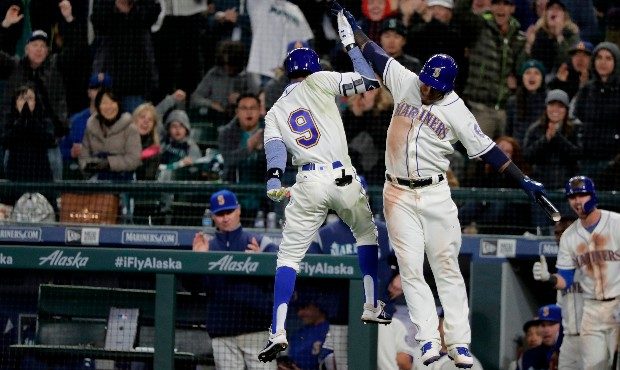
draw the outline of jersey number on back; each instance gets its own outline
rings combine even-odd
[[[299,145],[305,148],[309,148],[316,145],[321,135],[316,126],[310,111],[305,109],[300,108],[289,115],[289,128],[295,133],[302,136],[296,139],[296,141]]]

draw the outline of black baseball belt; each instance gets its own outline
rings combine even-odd
[[[445,178],[443,174],[440,174],[424,178],[402,178],[396,177],[386,173],[385,177],[387,181],[399,184],[399,185],[406,186],[412,189],[419,188],[438,183],[444,180]]]

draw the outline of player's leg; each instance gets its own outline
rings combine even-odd
[[[232,336],[227,337],[217,337],[212,339],[213,353],[214,361],[216,369],[226,369],[228,368],[243,369],[245,365],[244,362],[243,355],[237,344],[236,338]]]
[[[378,294],[378,257],[377,230],[372,218],[372,213],[365,193],[356,175],[354,182],[346,186],[334,186],[330,204],[339,216],[351,229],[356,241],[359,265],[363,276],[363,282],[365,294],[364,310],[361,319],[366,323],[375,323],[388,324],[392,321],[390,315],[385,312],[383,308],[385,304],[377,300]]]
[[[438,329],[438,318],[432,292],[425,280],[423,272],[424,252],[424,234],[417,207],[417,192],[390,184],[386,183],[383,190],[384,214],[386,220],[390,242],[395,251],[399,266],[403,290],[406,300],[411,320],[418,329],[415,337],[422,345],[422,360],[426,365],[440,358],[440,337]]]
[[[594,300],[585,299],[584,303],[581,327],[581,338],[584,369],[589,370],[610,368],[613,360],[613,356],[616,344],[618,331],[618,326],[613,317],[613,311],[618,302],[615,300],[603,302]]]
[[[450,191],[447,183],[443,182],[423,188],[419,191],[420,195],[419,202],[426,246],[426,252],[435,280],[439,297],[444,311],[446,325],[444,325],[445,341],[450,356],[458,367],[473,367],[473,358],[469,352],[469,345],[471,341],[471,333],[469,321],[469,309],[465,283],[459,268],[458,259],[461,243],[461,233],[457,208],[450,196]]]
[[[259,354],[259,360],[265,362],[272,361],[279,353],[288,347],[288,342],[286,338],[285,324],[289,303],[294,290],[296,277],[300,264],[313,237],[325,218],[327,211],[324,200],[325,196],[324,186],[312,180],[314,176],[310,174],[297,174],[297,182],[291,189],[291,196],[285,211],[286,222],[283,231],[283,238],[278,251],[277,266],[274,283],[274,303],[272,313],[272,323],[268,342],[266,346]]]
[[[575,370],[583,370],[583,363],[581,355],[582,347],[579,335],[564,335],[562,343],[560,349],[558,365],[558,369]]]

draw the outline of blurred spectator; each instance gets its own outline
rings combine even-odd
[[[29,37],[25,49],[25,55],[21,60],[0,51],[0,74],[9,76],[6,91],[15,91],[18,87],[31,82],[35,87],[43,109],[52,120],[54,124],[54,132],[57,140],[66,135],[68,130],[66,96],[63,75],[72,73],[66,68],[71,65],[69,59],[72,54],[71,48],[75,46],[68,42],[60,53],[49,55],[48,35],[40,30],[35,30]],[[59,148],[56,144],[48,153],[52,164],[52,172],[54,179],[58,180],[62,179],[62,159]],[[10,121],[10,113],[12,105],[10,101],[11,96],[5,94],[1,107],[2,115],[0,119],[0,125]],[[79,32],[77,24],[73,20],[70,8],[62,12],[66,19],[67,32]]]
[[[370,39],[380,45],[380,38],[382,30],[383,21],[392,15],[393,11],[391,5],[391,0],[361,0],[362,17],[358,21],[359,26]]]
[[[298,317],[303,324],[300,329],[290,334],[288,354],[300,370],[310,370],[317,369],[319,365],[319,353],[326,338],[330,325],[325,310],[320,303],[321,299],[307,299],[301,298],[299,301],[294,303]],[[331,304],[330,301],[327,305]]]
[[[557,352],[562,342],[562,337],[561,324],[562,320],[561,313],[561,308],[554,304],[539,307],[536,321],[541,326],[542,342],[540,345],[529,349],[524,352],[520,369],[555,369],[552,365],[553,358],[557,359]]]
[[[264,181],[264,174],[262,169],[266,168],[265,155],[263,145],[263,132],[264,124],[260,115],[260,102],[257,96],[252,94],[244,94],[238,97],[236,107],[236,116],[226,125],[218,128],[218,138],[219,148],[224,160],[224,180],[236,183],[258,183]]]
[[[268,279],[254,276],[250,279],[246,276],[224,276],[211,275],[205,276],[202,288],[207,291],[208,303],[207,329],[212,340],[215,369],[262,369],[276,370],[275,362],[264,364],[258,361],[258,354],[262,347],[262,341],[264,334],[264,323],[271,319],[270,302],[270,293],[273,288]],[[241,208],[234,192],[224,189],[212,194],[210,200],[210,209],[216,230],[214,237],[200,232],[195,235],[192,249],[196,252],[244,252],[249,253],[276,252],[278,248],[269,237],[244,230],[241,225]]]
[[[529,127],[526,134],[523,149],[524,158],[532,165],[532,176],[544,183],[547,189],[561,189],[565,184],[564,179],[569,178],[575,173],[579,172],[577,166],[577,162],[582,156],[583,148],[580,140],[581,134],[580,130],[581,124],[577,125],[568,117],[569,102],[568,95],[563,90],[552,90],[547,93],[545,101],[546,107],[540,119]]]
[[[192,165],[195,160],[201,157],[201,153],[199,148],[195,142],[190,136],[191,126],[189,118],[185,111],[179,110],[173,110],[166,118],[165,128],[166,130],[166,136],[162,144],[160,164],[171,166],[170,177],[165,180],[180,180],[190,176],[188,166]]]
[[[201,113],[206,114],[207,119],[219,125],[228,122],[234,115],[234,108],[238,97],[242,94],[249,92],[255,93],[258,89],[253,80],[245,71],[247,56],[245,49],[242,43],[234,41],[224,41],[218,46],[216,58],[216,65],[207,72],[191,95],[191,107],[199,109]]]
[[[471,111],[477,120],[483,132],[491,138],[496,138],[504,134],[506,118],[505,104],[511,90],[516,89],[516,69],[519,65],[518,58],[522,52],[525,41],[519,30],[518,21],[512,17],[514,10],[513,0],[492,0],[491,12],[483,13],[478,19],[475,29],[474,43],[469,55],[470,63],[468,78],[464,91],[464,95],[470,106]]]
[[[380,37],[380,44],[389,56],[393,58],[412,72],[419,73],[422,66],[419,59],[404,53],[404,48],[407,42],[407,31],[401,21],[396,18],[389,18],[383,22]]]
[[[617,45],[609,42],[602,42],[596,46],[593,52],[593,63],[592,78],[578,93],[575,98],[574,116],[583,123],[583,156],[580,162],[581,171],[584,175],[592,177],[595,182],[606,171],[609,164],[620,152],[620,127],[617,122],[620,114],[620,69],[617,65],[620,61],[620,51]]]
[[[528,28],[527,32],[525,48],[525,53],[534,59],[540,60],[550,74],[555,72],[558,68],[567,58],[569,48],[579,40],[579,28],[572,20],[563,2],[559,0],[548,0],[543,14],[533,27]]]
[[[568,94],[570,101],[577,94],[578,90],[586,84],[590,78],[590,67],[593,45],[587,41],[578,41],[568,51],[569,56],[567,60],[559,66],[554,78],[547,84],[549,89],[560,89],[564,91]]]
[[[136,171],[136,180],[155,180],[161,156],[160,153],[160,138],[157,127],[161,125],[161,119],[155,107],[150,103],[143,103],[136,108],[132,115],[132,121],[136,126],[141,139],[141,164]]]
[[[137,3],[132,0],[98,0],[93,3],[91,19],[97,39],[98,45],[93,64],[93,72],[98,73],[102,72],[110,75],[114,83],[115,92],[121,97],[123,111],[131,112],[140,104],[149,99],[151,94],[157,87],[157,79],[150,27],[156,22],[161,9],[158,0],[141,0]]]
[[[545,68],[539,60],[531,59],[522,64],[519,69],[520,82],[517,87],[515,94],[509,97],[506,104],[506,134],[513,137],[523,146],[526,131],[532,123],[538,119],[545,108],[546,91],[544,82]]]
[[[398,0],[398,9],[395,17],[399,19],[403,24],[408,35],[411,36],[413,30],[415,30],[418,26],[430,21],[432,14],[428,8],[425,0]],[[408,39],[409,47],[411,47],[411,43],[417,41],[415,40]]]
[[[522,361],[523,353],[527,350],[538,346],[542,344],[542,330],[540,326],[540,322],[535,318],[528,321],[523,324],[523,337],[519,337],[519,340],[517,342],[516,360],[512,361],[507,369],[510,370],[523,369],[522,365]]]
[[[5,15],[0,28],[0,49],[9,55],[15,55],[17,43],[21,36],[22,35],[24,22],[23,18],[24,16],[22,8],[23,4],[21,0],[5,0],[0,3],[0,15]]]
[[[530,204],[510,203],[502,201],[466,201],[459,209],[459,217],[461,224],[465,227],[475,224],[471,231],[476,229],[483,233],[511,233],[523,234],[523,228],[530,225],[530,218],[522,216],[530,214]],[[515,188],[519,186],[509,177],[503,174],[498,174],[487,164],[479,160],[471,160],[468,164],[467,174],[460,185],[465,187],[496,188]],[[494,140],[496,144],[527,176],[531,172],[528,164],[524,161],[520,145],[513,137],[502,136]],[[509,220],[510,227],[503,227],[498,224],[498,220]],[[519,217],[514,216],[519,213]]]
[[[615,5],[609,7],[604,18],[606,22],[605,33],[605,40],[614,43],[620,47],[620,5]]]
[[[45,112],[33,85],[22,85],[13,93],[12,104],[12,120],[6,124],[2,141],[6,150],[5,159],[5,166],[6,178],[11,181],[23,181],[44,182],[52,180],[52,173],[50,161],[48,157],[48,149],[55,145],[53,126],[50,118],[45,116]]]
[[[604,9],[603,3],[604,4],[609,0],[561,0],[565,5],[568,12],[573,20],[578,26],[580,31],[580,35],[583,39],[598,43],[604,39],[600,22],[606,23],[604,17],[605,11],[601,12],[600,9]],[[613,0],[608,2],[609,3],[615,2]]]
[[[422,24],[414,31],[410,37],[412,50],[411,54],[420,60],[426,61],[433,55],[441,53],[450,55],[454,58],[459,67],[464,66],[465,58],[465,40],[460,36],[459,31],[452,21],[454,2],[453,0],[427,0],[427,4],[432,17],[428,23]],[[457,83],[456,91],[462,92],[467,74],[462,71],[457,76],[456,85]]]
[[[203,72],[203,62],[200,49],[201,41],[200,35],[206,21],[203,14],[207,9],[207,0],[167,0],[160,2],[164,16],[162,24],[158,31],[153,34],[153,39],[157,69],[159,73],[159,89],[166,94],[172,91],[179,89],[186,91],[193,91]]]
[[[287,46],[291,41],[298,40],[306,41],[311,40],[314,36],[303,14],[298,6],[287,1],[275,0],[245,1],[250,18],[253,36],[247,68],[248,72],[254,74],[255,80],[262,87],[274,74],[274,69],[280,66],[286,55]]]
[[[246,50],[250,50],[252,39],[252,32],[249,13],[246,6],[247,0],[213,0],[214,11],[208,17],[208,22],[210,34],[206,36],[212,41],[212,45],[207,45],[206,48],[211,50],[211,56],[207,56],[210,60],[214,54],[215,47],[219,46],[219,43],[226,40],[242,42]],[[209,60],[209,67],[214,62]]]
[[[385,163],[383,159],[386,148],[386,141],[387,129],[392,115],[393,99],[386,88],[370,90],[362,94],[352,96],[348,100],[348,109],[342,113],[344,127],[348,142],[349,152],[353,166],[365,177],[369,184],[378,185],[383,184],[385,180]]]
[[[472,13],[479,15],[491,10],[491,5],[492,1],[490,0],[472,0],[471,3],[471,9]]]
[[[59,144],[63,160],[63,178],[68,179],[81,179],[81,174],[79,173],[79,166],[77,163],[77,159],[80,155],[82,143],[88,120],[92,114],[96,113],[95,103],[95,99],[100,89],[105,88],[110,89],[112,84],[111,79],[108,74],[93,74],[89,80],[87,92],[90,102],[88,107],[70,117],[70,133],[64,137]]]
[[[92,56],[88,46],[87,29],[88,1],[76,1],[60,0],[56,1],[40,0],[31,0],[23,3],[28,5],[31,30],[43,30],[49,37],[50,53],[57,53],[63,50],[67,44],[70,48],[64,60],[65,64],[61,66],[64,71],[71,71],[62,75],[66,92],[68,117],[82,109],[88,102],[85,90],[91,71]],[[70,30],[67,22],[71,23]]]
[[[137,129],[133,124],[129,113],[121,113],[120,100],[109,88],[102,88],[95,97],[95,113],[89,118],[86,128],[79,157],[80,168],[85,171],[88,177],[97,180],[105,180],[128,181],[134,179],[135,171],[140,164],[140,136]]]

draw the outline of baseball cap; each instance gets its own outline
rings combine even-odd
[[[441,6],[449,9],[453,9],[454,5],[454,1],[452,0],[428,0],[427,2],[427,6]]]
[[[239,204],[236,195],[232,192],[226,189],[224,189],[219,191],[212,194],[210,200],[210,208],[212,213],[216,214],[223,211],[233,210],[239,207]]]
[[[581,40],[583,41],[579,41],[572,46],[568,51],[570,55],[571,55],[579,51],[586,53],[591,56],[593,51],[593,46],[590,42]]]
[[[393,18],[389,18],[383,22],[381,29],[381,33],[388,31],[394,31],[404,37],[408,36],[407,35],[407,32],[405,27],[403,23],[399,19]]]
[[[519,75],[522,76],[528,68],[535,68],[539,70],[542,76],[544,76],[546,72],[546,70],[543,64],[538,60],[534,59],[530,59],[524,62],[523,62],[519,69]]]
[[[551,305],[546,305],[539,308],[536,322],[540,323],[541,322],[545,321],[557,323],[561,323],[562,319],[561,312],[561,307],[556,304],[549,304]]]
[[[88,84],[88,88],[91,89],[96,89],[102,87],[107,88],[111,87],[112,83],[112,82],[111,78],[109,74],[103,74],[103,77],[100,81],[99,76],[99,74],[93,74],[90,78]]]
[[[545,9],[549,9],[551,6],[556,4],[560,6],[563,10],[566,10],[566,5],[560,0],[548,0],[547,5],[546,3]]]
[[[545,101],[545,104],[549,104],[550,102],[557,101],[563,104],[567,107],[569,106],[569,98],[566,92],[560,89],[553,89],[555,90],[550,90],[547,94]]]
[[[539,322],[538,317],[534,317],[534,318],[528,321],[523,324],[523,332],[526,334],[530,327],[541,324],[540,323],[540,320]]]
[[[34,31],[33,31],[28,39],[28,43],[29,43],[36,40],[41,40],[47,43],[49,39],[47,33],[42,30],[36,30]]]

